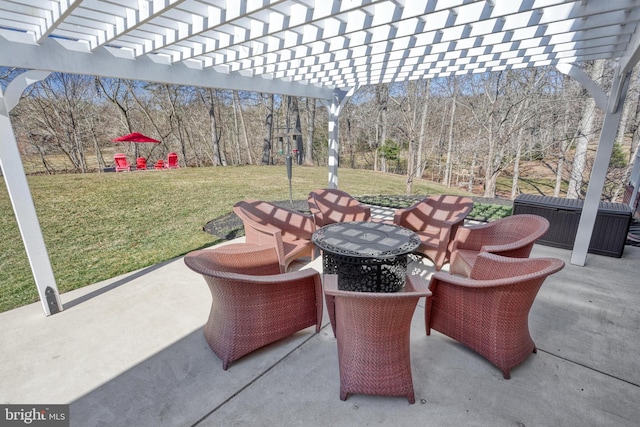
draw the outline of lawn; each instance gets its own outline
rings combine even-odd
[[[233,204],[239,200],[249,198],[275,201],[289,199],[288,182],[284,166],[244,166],[246,167],[185,168],[176,170],[121,173],[34,175],[27,177],[58,286],[62,293],[180,256],[192,250],[216,244],[218,238],[203,231],[203,226],[210,220],[231,212]],[[0,312],[37,301],[38,295],[4,182],[0,187],[0,227],[4,235],[0,242]],[[405,195],[405,177],[364,170],[339,169],[339,187],[355,196],[376,195]],[[327,167],[294,167],[292,185],[293,199],[305,199],[310,190],[327,187]],[[413,193],[417,195],[460,192],[419,179],[413,186]]]

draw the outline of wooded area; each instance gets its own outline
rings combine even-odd
[[[552,67],[484,73],[359,88],[342,111],[340,121],[340,167],[363,168],[406,175],[408,195],[414,178],[421,177],[451,186],[462,187],[486,197],[495,197],[498,177],[512,177],[511,193],[502,196],[516,198],[523,177],[547,180],[548,186],[537,190],[547,195],[574,198],[583,198],[602,121],[602,113],[584,88]],[[327,110],[319,100],[253,93],[53,73],[45,80],[32,85],[11,115],[22,156],[37,156],[45,173],[79,173],[100,171],[113,164],[113,152],[122,151],[132,160],[141,155],[151,163],[172,151],[178,152],[182,167],[284,164],[288,143],[297,164],[327,165]],[[621,198],[639,144],[640,94],[637,72],[634,72],[626,100],[603,199],[614,200]],[[586,64],[584,70],[606,91],[612,81],[611,64],[601,60]],[[140,132],[160,140],[162,144],[132,144],[115,146],[111,139],[132,132]],[[4,86],[20,71],[2,68],[0,82]],[[51,156],[64,156],[66,167],[62,170],[50,162]],[[525,174],[520,171],[525,163],[530,167]]]

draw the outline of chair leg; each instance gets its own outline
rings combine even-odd
[[[432,297],[427,297],[427,300],[425,306],[425,323],[426,335],[430,337],[431,327],[430,329],[431,315],[432,301]]]

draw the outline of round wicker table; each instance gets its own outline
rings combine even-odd
[[[339,290],[370,292],[395,292],[404,287],[407,262],[407,255],[416,249],[420,243],[418,235],[412,231],[396,225],[374,222],[346,222],[327,225],[317,230],[312,237],[313,243],[323,251],[323,268],[325,274],[338,274],[338,286]]]

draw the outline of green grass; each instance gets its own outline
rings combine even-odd
[[[232,211],[233,204],[241,199],[250,198],[274,201],[289,199],[289,188],[284,166],[261,167],[185,168],[177,170],[122,173],[39,175],[28,176],[29,183],[58,286],[62,293],[180,256],[192,250],[216,244],[216,237],[201,230],[206,222]],[[0,312],[37,301],[38,295],[5,185],[0,185],[0,229],[4,232],[0,244]],[[405,177],[364,170],[339,169],[339,187],[355,196],[387,194],[405,194]],[[294,199],[305,199],[310,190],[327,187],[327,169],[323,167],[294,167],[292,185]],[[461,193],[420,179],[412,185],[414,194]]]

